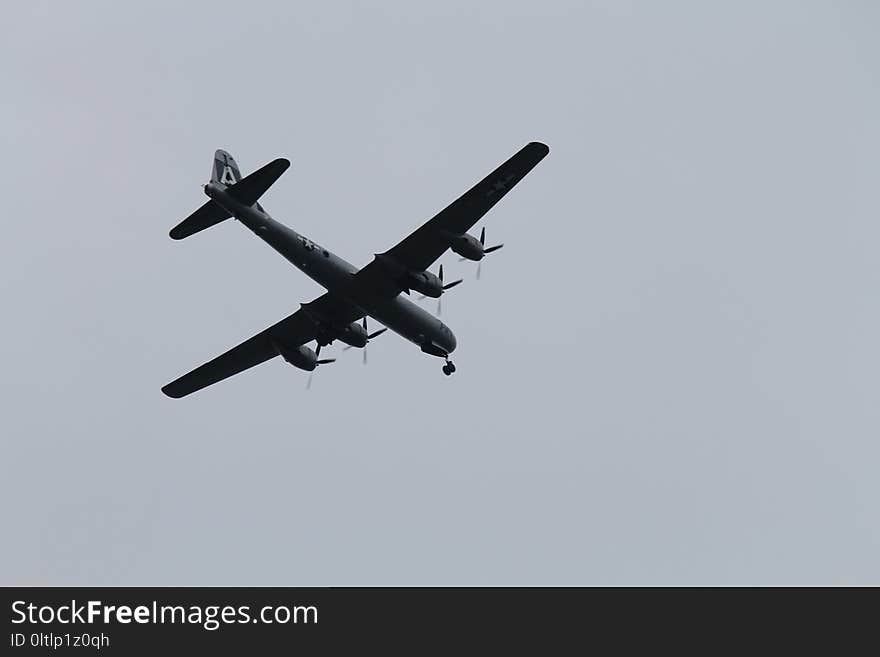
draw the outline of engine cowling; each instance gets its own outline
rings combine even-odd
[[[455,238],[451,243],[450,248],[456,253],[467,260],[478,261],[484,257],[484,246],[482,242],[468,233]]]
[[[280,354],[287,362],[296,367],[307,371],[311,371],[315,370],[318,364],[317,356],[314,350],[304,345],[294,348],[290,348],[276,344]]]
[[[345,327],[338,335],[338,339],[352,347],[361,348],[365,347],[368,341],[368,335],[364,325],[354,322]]]
[[[409,272],[405,278],[404,283],[408,289],[414,290],[426,296],[434,298],[439,298],[443,291],[443,282],[438,276],[430,272],[424,271],[418,272]]]

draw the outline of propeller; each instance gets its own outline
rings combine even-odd
[[[337,360],[334,358],[327,358],[323,359],[318,359],[315,361],[316,367],[319,366],[335,362]],[[314,371],[312,371],[309,376],[307,383],[306,389],[308,390],[311,388]],[[315,352],[316,357],[320,356],[320,353],[323,345],[319,342],[317,342],[317,346]]]
[[[444,275],[444,271],[442,263],[439,268],[439,273],[438,277],[441,284],[441,293],[438,299],[437,314],[442,315],[442,296],[443,292],[456,286],[463,282],[463,279],[459,279],[450,283],[443,285]],[[428,297],[422,294],[419,298],[420,301]]]
[[[489,247],[485,247],[485,236],[486,230],[484,225],[481,231],[480,243],[484,246],[483,252],[485,256],[486,255],[491,253],[500,249],[504,246],[503,243]]]
[[[366,339],[368,344],[370,340],[371,340],[388,330],[387,328],[383,328],[379,330],[372,333],[368,333],[367,321],[367,317],[365,316],[362,323],[365,333],[367,333]],[[367,363],[367,349],[365,344],[363,348],[363,364],[366,365]],[[346,351],[351,348],[351,345],[348,345],[342,349]]]
[[[485,226],[481,229],[480,243],[483,247],[483,256],[487,255],[500,249],[504,246],[503,243],[485,248],[485,237],[486,231]],[[476,277],[478,281],[481,276],[482,259],[480,259],[476,273]],[[461,261],[468,260],[465,258],[460,258]]]
[[[463,282],[463,279],[459,279],[457,280],[442,286],[442,291],[450,289]],[[442,285],[444,278],[443,269],[443,265],[441,263],[439,270],[439,279]]]
[[[324,359],[316,360],[316,366],[330,363],[335,362],[336,358],[331,358],[329,359]],[[319,357],[323,345],[318,341],[315,353],[316,357]]]
[[[437,311],[438,316],[442,315],[442,295],[446,290],[450,289],[463,282],[463,279],[459,279],[443,286],[444,275],[443,266],[441,263],[439,270],[439,279],[441,283],[441,294],[438,298],[438,302]]]
[[[337,360],[334,358],[330,358],[328,359],[319,359],[315,361],[316,367],[318,366],[327,364],[335,362]],[[311,371],[307,383],[306,389],[310,390],[312,383],[314,372],[315,371]],[[316,355],[320,354],[321,345],[319,344],[316,350]]]

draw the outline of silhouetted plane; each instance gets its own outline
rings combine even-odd
[[[458,199],[388,251],[376,255],[373,261],[360,270],[321,246],[272,219],[257,201],[291,164],[281,157],[243,178],[232,156],[224,150],[216,151],[211,181],[203,188],[210,200],[169,232],[172,239],[183,239],[233,216],[301,270],[329,291],[316,299],[301,305],[300,310],[162,388],[164,394],[177,399],[280,355],[291,364],[308,372],[335,359],[320,359],[321,348],[337,340],[359,349],[388,328],[420,347],[423,352],[445,359],[443,371],[448,376],[456,370],[449,357],[456,347],[456,337],[444,323],[403,296],[412,290],[435,299],[462,281],[444,283],[442,264],[437,275],[426,270],[449,249],[468,260],[478,261],[503,245],[485,247],[485,227],[478,239],[466,232],[550,152],[548,146],[532,141]],[[367,315],[387,327],[371,333],[367,329]],[[314,350],[305,345],[314,340],[318,348]]]

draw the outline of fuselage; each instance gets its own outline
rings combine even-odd
[[[273,219],[265,212],[238,202],[227,193],[223,185],[211,183],[205,187],[205,193],[300,270],[329,291],[361,309],[365,315],[370,316],[402,337],[416,344],[424,351],[438,355],[449,355],[456,347],[455,335],[444,323],[400,294],[390,298],[371,294],[354,284],[354,275],[358,273],[358,268],[302,235]]]

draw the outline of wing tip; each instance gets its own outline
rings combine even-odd
[[[161,390],[168,397],[177,399],[183,397],[186,393],[175,389],[174,383],[172,382],[162,387]]]
[[[545,143],[537,141],[532,141],[525,147],[533,150],[542,157],[546,156],[550,152],[550,148]]]

